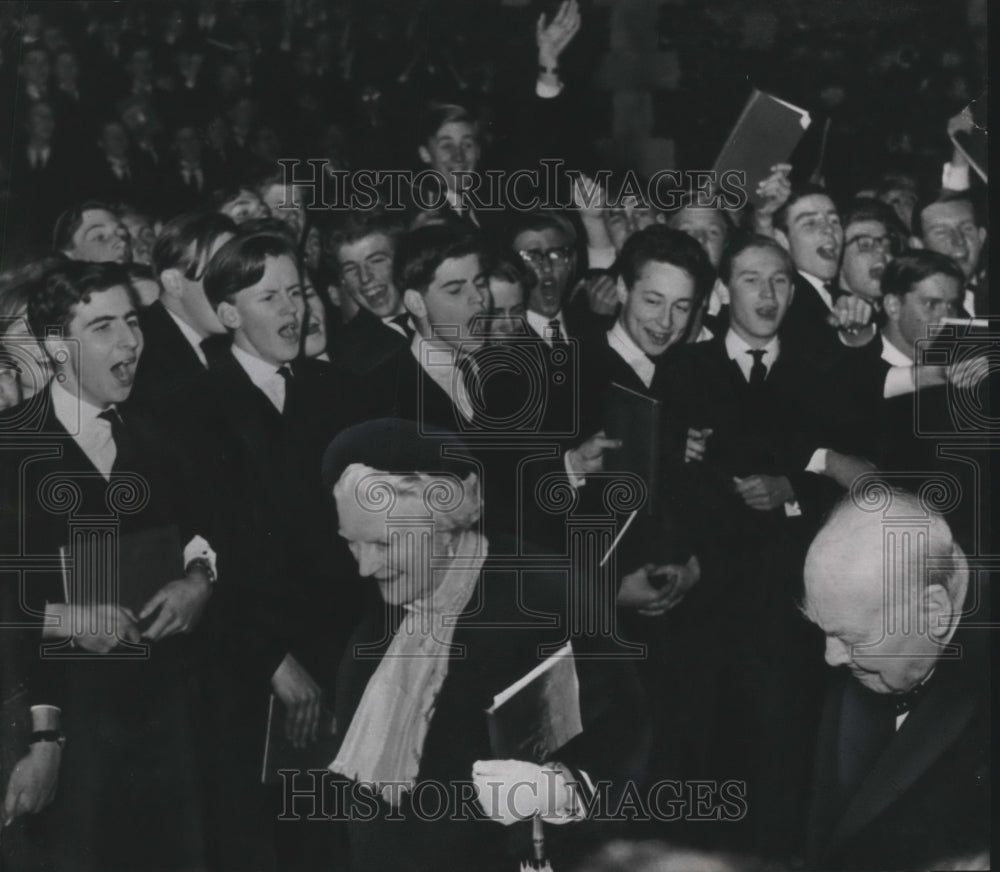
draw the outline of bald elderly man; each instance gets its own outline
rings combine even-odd
[[[835,509],[812,543],[806,559],[804,613],[826,636],[826,662],[839,671],[828,697],[820,730],[810,812],[808,869],[881,870],[968,868],[989,849],[989,706],[987,630],[966,625],[984,620],[980,594],[984,593],[943,517],[927,510],[914,495],[884,489],[892,507],[884,512],[846,500]]]

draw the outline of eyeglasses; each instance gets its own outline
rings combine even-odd
[[[570,260],[572,253],[570,249],[565,247],[556,247],[543,251],[539,249],[523,250],[518,250],[518,255],[528,264],[537,269],[541,269],[546,262],[553,266],[557,265],[565,265]]]
[[[897,252],[898,246],[898,242],[896,238],[889,235],[885,235],[877,237],[863,234],[850,238],[845,244],[845,246],[856,245],[859,253],[868,254],[875,252],[877,248],[880,252],[893,254]]]

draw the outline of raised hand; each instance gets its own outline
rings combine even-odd
[[[571,41],[579,29],[581,21],[577,0],[564,0],[550,22],[546,24],[544,12],[540,15],[536,25],[536,40],[538,48],[540,67],[555,68],[562,52]]]

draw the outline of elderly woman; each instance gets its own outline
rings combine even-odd
[[[352,868],[362,870],[510,869],[531,853],[531,817],[559,824],[583,818],[583,802],[596,778],[616,783],[641,769],[645,733],[637,681],[625,662],[593,655],[610,652],[611,640],[580,637],[569,625],[569,562],[554,558],[490,564],[491,543],[480,533],[481,485],[467,449],[451,435],[422,433],[415,423],[383,418],[348,429],[335,438],[324,457],[324,478],[333,490],[341,535],[347,540],[363,579],[373,580],[380,596],[354,634],[337,674],[337,719],[344,733],[341,748],[329,768],[347,779],[349,806]],[[571,639],[575,655],[582,731],[540,762],[496,758],[487,712],[495,695],[517,681]],[[594,827],[589,823],[558,830],[554,854],[568,857]]]

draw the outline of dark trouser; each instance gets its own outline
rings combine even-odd
[[[141,676],[151,680],[132,683],[105,679],[122,664],[95,662],[74,665],[73,684],[63,722],[68,741],[62,757],[57,796],[51,808],[39,816],[36,829],[37,842],[47,858],[43,868],[60,872],[193,872],[205,869],[199,779],[195,757],[192,712],[193,690],[188,676],[174,675]]]

